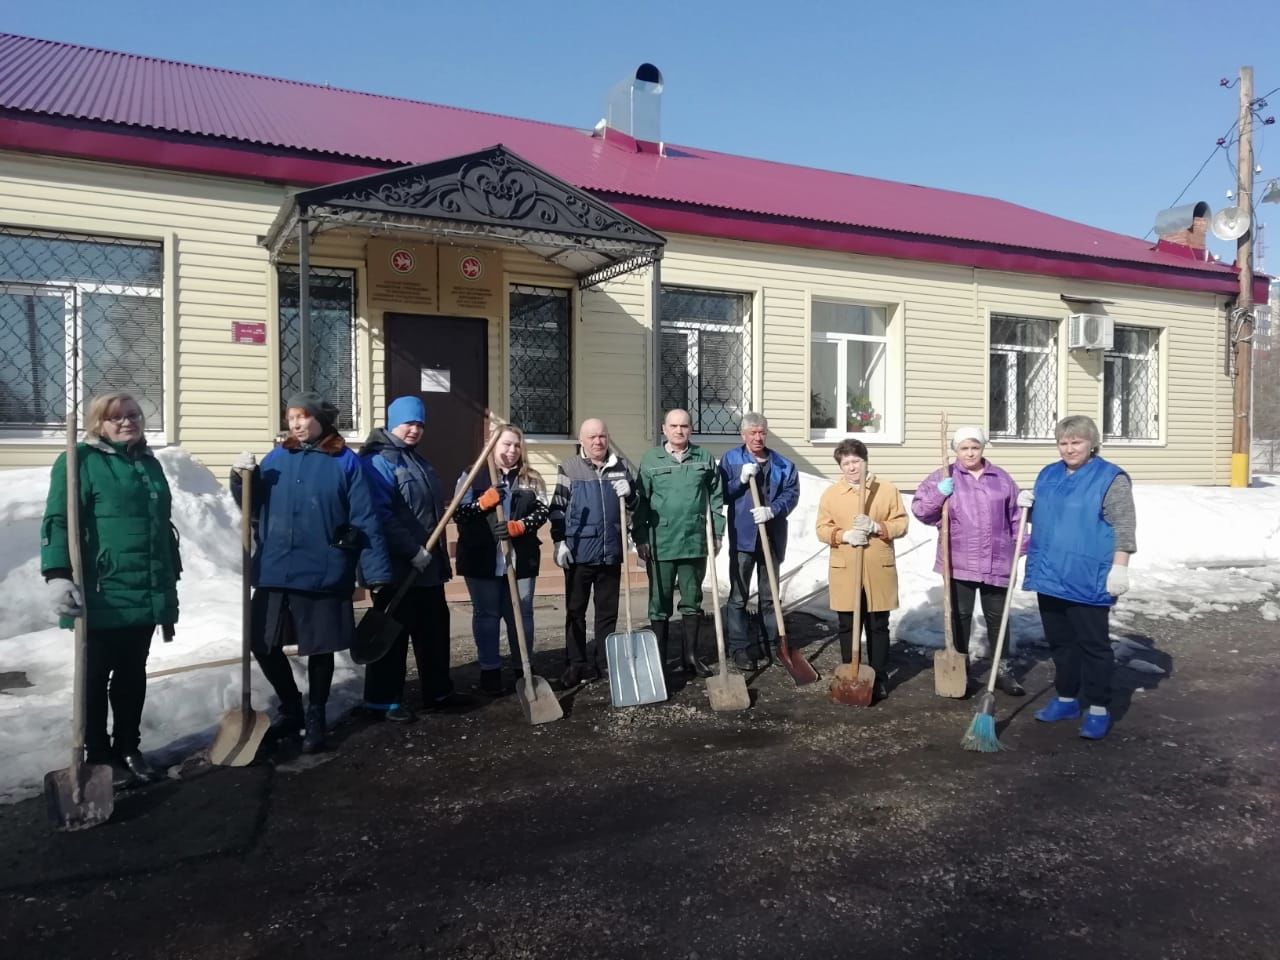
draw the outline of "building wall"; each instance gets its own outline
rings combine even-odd
[[[1162,435],[1158,443],[1110,443],[1105,452],[1143,482],[1226,483],[1230,464],[1230,383],[1222,374],[1223,339],[1222,306],[1212,295],[1088,283],[674,235],[662,265],[662,283],[750,293],[753,306],[753,403],[770,418],[774,444],[810,473],[831,474],[833,442],[813,441],[809,429],[811,299],[829,297],[885,306],[890,316],[891,404],[899,407],[884,438],[869,441],[873,469],[909,489],[939,463],[939,414],[949,414],[952,424],[987,422],[988,325],[993,312],[1066,320],[1064,294],[1110,301],[1106,309],[1118,323],[1161,327]],[[276,431],[278,369],[275,271],[259,243],[286,194],[278,187],[56,159],[0,153],[0,224],[161,240],[165,245],[165,327],[168,356],[165,442],[180,443],[221,475],[240,449],[266,450]],[[650,351],[651,277],[646,270],[580,293],[573,301],[571,405],[574,423],[587,416],[605,416],[621,449],[637,459],[654,436]],[[367,307],[362,234],[324,234],[313,251],[313,263],[357,271],[357,436],[375,425],[384,406],[382,314]],[[1059,412],[1101,416],[1100,359],[1065,349],[1065,323],[1059,341]],[[998,442],[989,453],[1023,482],[1056,456],[1052,442]],[[506,300],[500,316],[489,318],[490,403],[500,414],[507,409]],[[508,250],[503,261],[507,282],[570,286],[572,277],[533,256]],[[0,440],[0,468],[48,463],[60,450],[60,440]],[[549,478],[556,461],[572,452],[572,438],[530,438],[531,459]],[[267,322],[267,345],[232,344],[229,327],[236,319]],[[737,439],[707,438],[707,445],[719,454]]]

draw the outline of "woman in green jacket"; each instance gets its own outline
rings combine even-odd
[[[139,750],[141,714],[145,697],[146,666],[151,640],[158,624],[169,638],[179,615],[176,584],[181,571],[177,535],[171,523],[171,495],[167,480],[145,440],[143,414],[137,401],[128,393],[110,392],[91,399],[86,417],[85,441],[77,445],[84,596],[72,581],[68,542],[66,466],[65,453],[55,461],[42,529],[41,569],[46,579],[49,606],[65,628],[73,617],[87,615],[86,719],[86,751],[88,763],[115,762],[123,780],[151,781],[157,775]],[[113,716],[113,737],[107,735],[108,703]]]

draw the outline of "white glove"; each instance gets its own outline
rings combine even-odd
[[[651,547],[647,544],[636,544],[636,551],[639,558],[642,562],[647,564],[651,558]]]
[[[848,545],[858,547],[867,545],[869,540],[867,532],[858,529],[855,527],[845,531],[842,536],[842,541]]]
[[[1021,490],[1018,495],[1016,501],[1018,507],[1021,508],[1031,509],[1034,504],[1035,496],[1033,490]]]
[[[251,471],[255,469],[257,465],[256,456],[252,453],[246,451],[239,454],[232,464],[234,470],[239,471]]]
[[[413,568],[419,572],[423,572],[430,566],[433,561],[433,557],[424,547],[420,547],[416,555],[412,558],[410,562]]]
[[[44,586],[47,597],[46,602],[55,619],[62,617],[76,617],[84,615],[83,600],[79,589],[70,579],[58,578],[47,581]]]
[[[875,483],[876,477],[872,472],[866,472],[864,480],[864,485],[869,488],[871,486]]]
[[[628,479],[624,477],[620,477],[612,480],[611,482],[615,495],[620,498],[625,498],[630,496],[632,491],[631,485]]]
[[[754,462],[747,462],[742,465],[739,480],[740,484],[747,484],[749,478],[756,476],[759,472],[759,465]]]
[[[878,534],[880,529],[879,524],[874,521],[867,515],[862,514],[855,517],[853,523],[854,528],[870,536]]]
[[[570,549],[565,541],[560,541],[555,544],[554,555],[554,561],[560,568],[565,569],[573,563],[573,557]],[[627,481],[620,481],[625,483]]]
[[[1117,597],[1129,591],[1129,575],[1127,566],[1113,564],[1107,576],[1105,589],[1108,593]]]
[[[750,509],[753,520],[756,524],[761,524],[766,523],[774,518],[774,513],[771,507],[765,506],[761,506]]]

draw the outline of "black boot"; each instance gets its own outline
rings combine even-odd
[[[278,740],[298,738],[301,734],[304,724],[303,704],[300,697],[295,701],[281,701],[278,710],[277,718],[273,721],[269,729],[269,733],[273,738]]]
[[[121,762],[139,784],[155,783],[161,776],[150,764],[142,753],[137,748],[123,752],[121,756]]]
[[[309,754],[318,752],[324,749],[326,737],[325,708],[324,704],[311,704],[306,707],[305,720],[305,732],[302,747],[302,751]]]
[[[1021,697],[1025,695],[1026,691],[1019,681],[1011,666],[1007,660],[1002,660],[999,664],[996,681],[996,687],[1008,696]]]
[[[701,678],[712,677],[713,671],[698,657],[698,645],[702,614],[685,615],[682,620],[683,631],[682,642],[682,662],[685,672]]]
[[[677,672],[679,668],[678,662],[673,664],[670,651],[670,625],[669,620],[652,620],[650,626],[656,636],[658,648],[664,676],[669,676]]]

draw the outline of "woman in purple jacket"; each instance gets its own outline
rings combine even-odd
[[[976,594],[980,598],[990,640],[994,646],[1006,601],[1019,520],[1018,495],[1020,490],[1009,474],[983,457],[987,438],[981,427],[964,426],[956,429],[951,445],[957,460],[946,470],[934,471],[918,487],[912,500],[912,513],[923,523],[940,527],[943,505],[950,498],[949,516],[952,583],[952,620],[955,647],[967,655]],[[1025,693],[1010,664],[1010,646],[1007,642],[998,669],[997,686],[1008,695],[1022,697]],[[935,571],[942,571],[941,537]]]

